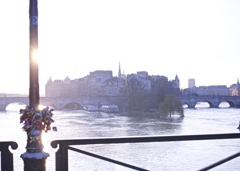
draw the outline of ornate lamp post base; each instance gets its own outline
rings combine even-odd
[[[49,154],[45,152],[43,152],[43,146],[41,137],[41,133],[35,136],[36,137],[28,135],[27,141],[26,152],[20,155],[22,156],[19,156],[23,159],[24,163],[24,171],[45,171],[46,169],[45,162],[47,158],[48,156],[49,158]],[[30,141],[34,138],[40,140],[38,141]]]
[[[27,139],[26,152],[20,155],[24,162],[24,171],[45,171],[46,169],[45,162],[49,154],[43,151],[42,136],[42,131],[46,132],[51,129],[51,123],[55,121],[51,118],[53,114],[50,112],[54,111],[48,107],[38,111],[32,111],[28,109],[28,106],[26,109],[22,109],[20,110],[20,114],[22,114],[20,118],[20,123],[23,123],[24,125],[22,129],[27,132]]]
[[[48,156],[49,158],[49,154],[45,152],[33,153],[26,152],[22,154],[21,157],[23,159],[24,163],[24,171],[45,171],[46,169],[45,162],[47,158]]]

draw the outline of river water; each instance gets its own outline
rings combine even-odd
[[[201,134],[228,133],[239,133],[238,126],[240,118],[240,109],[224,107],[214,109],[203,107],[199,107],[195,109],[185,109],[185,118],[175,115],[171,118],[160,118],[158,114],[128,114],[124,113],[118,114],[108,114],[97,112],[90,113],[85,111],[77,110],[53,111],[53,118],[55,121],[53,125],[58,127],[58,132],[51,131],[43,134],[44,151],[50,154],[46,161],[46,171],[55,171],[55,150],[50,145],[51,140],[60,139],[98,137],[146,136],[154,135],[178,135]],[[131,144],[75,146],[78,148],[124,162],[153,171],[173,171],[180,170],[184,171],[200,169],[238,152],[240,140],[236,139],[231,140],[210,140],[200,141],[147,143]],[[17,171],[23,171],[23,162],[19,155],[25,152],[26,141],[27,137],[25,132],[21,130],[22,124],[19,123],[19,109],[24,106],[11,106],[5,111],[0,111],[0,141],[16,141],[18,144],[18,149],[10,151],[14,154],[14,169]],[[80,170],[87,171],[126,171],[130,169],[74,152],[69,151],[69,171],[76,171]],[[228,170],[235,171],[239,170],[240,157],[233,160],[211,170],[223,171]]]

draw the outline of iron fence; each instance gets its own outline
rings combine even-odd
[[[12,149],[17,149],[18,146],[16,142],[12,141],[7,141],[5,142],[0,142],[0,146],[1,158],[1,171],[12,171],[14,170],[13,163],[13,154],[9,151],[9,147],[10,145]]]
[[[134,143],[141,143],[162,142],[166,142],[189,141],[209,140],[232,139],[239,139],[240,137],[240,133],[229,133],[224,134],[216,134],[194,135],[186,135],[164,136],[155,136],[133,137],[125,137],[103,138],[97,138],[77,139],[59,140],[55,140],[51,142],[51,146],[54,148],[58,148],[55,155],[56,159],[56,171],[68,171],[68,150],[70,150],[87,155],[93,157],[106,161],[120,165],[129,168],[141,171],[145,171],[148,170],[137,166],[136,166],[119,161],[115,160],[102,156],[92,153],[85,151],[72,147],[70,146],[75,145],[82,145],[105,144],[111,144]],[[240,156],[240,152],[237,152],[237,153],[229,156],[211,165],[204,167],[206,168],[199,169],[199,171],[205,171],[213,168]]]

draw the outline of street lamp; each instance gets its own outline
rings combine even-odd
[[[29,51],[30,71],[30,80],[29,99],[29,103],[30,109],[34,109],[32,110],[38,109],[39,101],[39,91],[38,72],[38,63],[35,59],[36,52],[38,51],[38,4],[37,0],[30,0],[29,12],[29,16],[30,36],[30,44]]]
[[[29,56],[30,64],[29,62],[30,68],[30,77],[29,100],[29,106],[25,109],[19,111],[22,115],[20,118],[20,123],[25,123],[23,128],[27,133],[27,139],[26,152],[20,155],[24,162],[24,171],[46,171],[45,165],[45,161],[49,154],[43,151],[43,147],[42,140],[41,136],[42,130],[49,130],[49,123],[52,123],[51,119],[47,118],[47,114],[48,115],[52,113],[47,110],[43,111],[39,111],[38,107],[39,105],[39,93],[38,70],[38,62],[34,59],[34,55],[38,49],[38,4],[37,0],[30,0],[29,11],[29,15],[30,39]]]

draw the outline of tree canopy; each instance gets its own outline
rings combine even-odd
[[[159,111],[161,115],[170,115],[171,118],[171,115],[176,113],[182,115],[180,116],[184,116],[184,112],[183,107],[181,102],[175,95],[169,94],[164,96],[164,100],[160,102],[159,107]]]

